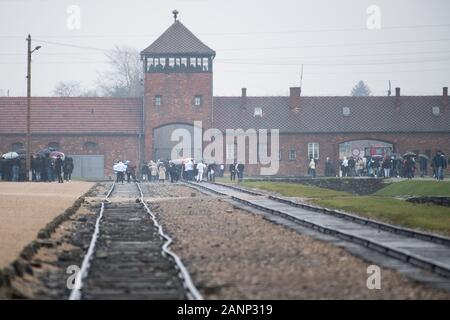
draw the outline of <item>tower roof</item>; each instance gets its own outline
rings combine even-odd
[[[177,19],[163,34],[148,47],[140,53],[143,55],[178,54],[199,55],[208,55],[215,56],[215,51],[208,47],[201,41]]]

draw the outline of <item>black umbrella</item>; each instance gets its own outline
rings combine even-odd
[[[412,152],[408,152],[404,154],[403,157],[408,157],[412,156],[415,157],[416,155],[416,154]]]
[[[47,148],[40,150],[38,153],[38,155],[43,156],[51,155],[50,154],[53,150],[54,152],[54,148]]]

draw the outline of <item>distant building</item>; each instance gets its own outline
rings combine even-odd
[[[361,156],[369,154],[402,153],[409,151],[431,155],[438,149],[450,155],[450,111],[448,101],[448,88],[443,88],[442,96],[401,96],[399,87],[392,97],[373,96],[367,97],[300,97],[300,87],[290,88],[290,96],[270,97],[259,97],[247,96],[247,90],[243,87],[241,96],[229,97],[213,97],[213,74],[215,51],[204,44],[177,19],[163,34],[141,53],[145,72],[145,93],[142,98],[128,99],[78,97],[74,98],[46,97],[32,97],[32,147],[34,152],[49,146],[55,146],[67,154],[75,155],[79,165],[77,175],[89,177],[112,176],[112,163],[116,160],[129,159],[140,163],[168,157],[175,143],[170,141],[171,132],[177,128],[185,128],[193,133],[193,121],[203,121],[203,129],[217,128],[223,131],[227,129],[280,129],[279,175],[306,175],[308,160],[312,157],[319,159],[318,172],[323,174],[325,157],[329,157],[336,162],[345,156]],[[24,147],[26,139],[26,97],[0,97],[0,153]],[[233,157],[234,144],[223,148],[227,157]],[[259,174],[258,166],[247,166],[247,174]]]

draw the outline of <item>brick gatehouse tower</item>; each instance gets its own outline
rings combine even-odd
[[[201,121],[204,129],[210,128],[212,123],[213,87],[213,60],[216,52],[204,44],[177,19],[178,12],[174,11],[175,22],[155,41],[151,45],[141,52],[142,59],[144,64],[144,98],[143,107],[144,111],[143,128],[144,132],[143,155],[144,161],[171,158],[172,149],[178,142],[171,142],[171,135],[174,130],[179,128],[186,129],[190,132],[193,139],[194,121]],[[194,150],[193,144],[191,151],[193,157],[198,150]]]

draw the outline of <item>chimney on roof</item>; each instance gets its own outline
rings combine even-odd
[[[242,108],[244,109],[246,108],[247,100],[247,88],[242,88],[241,101]]]
[[[301,87],[291,87],[290,90],[290,110],[298,112],[300,109],[300,101],[301,91]]]
[[[397,87],[395,89],[395,106],[398,110],[399,109],[401,105],[400,98],[400,89],[401,88]]]
[[[443,87],[443,99],[442,97],[443,106],[444,108],[448,108],[448,87]]]

